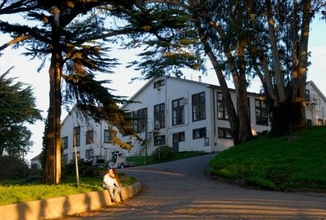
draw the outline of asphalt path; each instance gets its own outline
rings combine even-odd
[[[300,193],[265,191],[245,188],[230,184],[220,182],[211,178],[207,175],[208,167],[208,163],[216,154],[211,154],[177,161],[145,166],[128,168],[118,171],[137,178],[143,184],[143,188],[139,194],[119,204],[96,211],[75,216],[63,218],[67,220],[87,219],[92,220],[125,219],[134,219],[138,220],[145,219],[242,219],[314,219],[326,219],[326,194],[322,193]]]

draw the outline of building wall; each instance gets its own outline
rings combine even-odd
[[[234,145],[231,137],[219,138],[219,128],[227,129],[226,130],[230,128],[228,120],[222,120],[218,118],[217,107],[217,94],[220,92],[219,87],[200,82],[171,77],[165,77],[160,79],[151,80],[134,95],[131,99],[137,103],[128,103],[121,109],[132,112],[147,108],[147,138],[148,142],[139,142],[134,138],[119,136],[123,141],[129,142],[133,147],[130,152],[108,143],[103,143],[104,130],[108,128],[107,124],[103,122],[98,124],[91,120],[86,122],[84,117],[77,113],[76,109],[63,121],[61,133],[63,137],[68,137],[68,148],[63,150],[63,155],[66,155],[68,161],[72,160],[74,155],[73,140],[73,128],[80,125],[80,146],[76,148],[79,153],[80,158],[86,158],[86,150],[93,149],[93,156],[107,161],[111,159],[111,153],[117,150],[125,156],[144,154],[151,155],[154,150],[161,145],[154,146],[155,138],[164,136],[165,145],[175,147],[178,145],[178,151],[196,151],[213,152],[222,151]],[[317,125],[321,121],[325,124],[325,117],[326,101],[324,97],[313,83],[306,85],[312,97],[318,97],[319,102],[312,108],[307,108],[307,120],[311,120],[313,125]],[[263,99],[259,94],[248,93],[248,101],[250,108],[250,115],[252,131],[254,135],[270,129],[268,125],[258,125],[256,119],[256,102]],[[193,121],[192,117],[192,96],[199,93],[205,93],[205,100],[206,118],[202,120]],[[183,98],[184,104],[184,124],[173,125],[172,120],[172,101]],[[154,106],[162,103],[165,105],[165,127],[158,130],[154,130]],[[194,129],[206,128],[206,136],[197,139],[193,139]],[[94,129],[93,143],[86,145],[86,131]],[[173,134],[184,132],[184,141],[176,142],[173,139]],[[236,98],[235,93],[231,91],[232,102],[236,104]],[[145,140],[146,133],[143,132],[138,135]]]
[[[326,125],[326,101],[325,97],[319,90],[315,85],[315,84],[311,81],[307,83],[306,87],[307,95],[306,99],[307,103],[306,112],[306,116],[309,124],[313,125],[311,126],[320,125]]]

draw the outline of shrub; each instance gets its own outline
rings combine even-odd
[[[158,146],[160,147],[156,148],[152,155],[153,156],[153,160],[156,161],[166,161],[172,158],[173,155],[172,148],[168,146],[164,145],[162,146]]]
[[[95,177],[99,176],[99,168],[92,166],[92,163],[90,162],[86,162],[82,160],[79,160],[78,163],[78,167],[79,175],[82,177]],[[63,175],[68,176],[72,175],[72,176],[76,174],[76,166],[74,161],[71,161],[70,163],[63,166]]]
[[[1,163],[0,170],[0,179],[3,180],[13,180],[18,179],[25,178],[29,176],[30,171],[26,162],[22,159],[11,156],[0,156],[0,165]]]

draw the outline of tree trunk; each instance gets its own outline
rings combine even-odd
[[[50,102],[48,116],[48,132],[46,135],[47,141],[45,167],[44,165],[43,178],[43,182],[48,183],[59,184],[61,177],[61,137],[60,133],[61,103],[62,99],[61,94],[61,83],[62,63],[63,61],[61,53],[59,49],[60,45],[60,34],[58,26],[55,21],[53,25],[52,36],[52,53],[50,69],[49,68],[50,87],[49,98]]]
[[[306,81],[306,77],[308,61],[308,46],[309,32],[310,24],[312,16],[311,9],[311,2],[308,0],[304,0],[302,3],[303,19],[302,17],[301,34],[299,47],[299,55],[298,53],[299,60],[297,69],[298,71],[297,80],[293,81],[297,83],[295,87],[298,90],[293,90],[293,99],[292,101],[294,109],[297,113],[297,116],[294,121],[291,121],[291,126],[293,130],[297,130],[301,129],[306,128],[307,124],[306,123],[306,115],[305,111],[306,105],[305,95]]]
[[[244,42],[239,42],[238,53],[239,64],[238,68],[239,70],[238,72],[240,73],[235,76],[234,81],[236,89],[237,107],[238,112],[239,124],[240,125],[239,130],[239,135],[238,139],[240,143],[246,142],[251,140],[252,138],[252,134],[250,122],[249,117],[249,109],[248,104],[247,89],[246,73],[245,69],[244,52],[245,46]]]

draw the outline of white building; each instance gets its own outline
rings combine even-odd
[[[222,151],[234,145],[231,138],[227,112],[224,107],[222,100],[222,95],[218,86],[201,82],[166,76],[164,77],[150,80],[135,94],[130,98],[138,103],[129,103],[123,106],[122,109],[130,112],[132,117],[137,119],[133,125],[135,130],[137,130],[141,138],[148,141],[138,141],[134,138],[119,136],[122,140],[131,144],[132,148],[129,152],[118,147],[110,144],[110,136],[107,123],[103,122],[97,125],[94,121],[86,121],[76,108],[72,110],[68,116],[63,120],[61,133],[63,149],[63,161],[66,163],[73,159],[76,151],[79,158],[91,160],[96,158],[106,161],[111,159],[112,152],[118,150],[123,154],[127,156],[134,155],[150,155],[158,146],[165,145],[171,146],[176,151],[196,151],[213,152]],[[308,123],[312,125],[321,125],[326,124],[326,99],[313,82],[307,82],[307,100],[308,106],[306,110]],[[262,96],[254,93],[248,93],[248,99],[252,131],[254,135],[269,129],[267,114],[267,107]],[[230,89],[232,98],[235,104],[235,92]],[[72,143],[76,143],[75,149]]]

